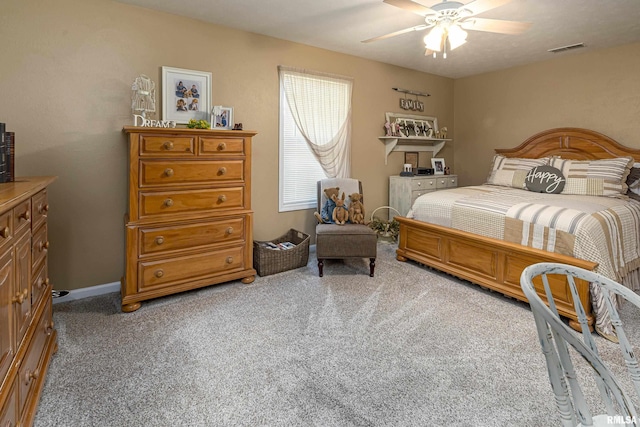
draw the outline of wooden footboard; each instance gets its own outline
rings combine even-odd
[[[520,275],[524,268],[534,263],[545,262],[565,263],[593,271],[597,267],[596,263],[527,247],[402,217],[395,217],[400,224],[397,259],[401,261],[412,260],[523,301],[527,301],[520,287]],[[564,278],[549,276],[549,283],[560,314],[570,319],[571,326],[575,329],[580,329],[569,288]],[[589,324],[593,325],[595,319],[592,313],[588,282],[577,283],[580,299],[587,313]],[[546,300],[541,281],[535,285],[542,298]]]

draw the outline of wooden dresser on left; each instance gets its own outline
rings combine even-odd
[[[28,426],[32,425],[52,354],[57,350],[57,335],[52,318],[52,287],[48,275],[48,255],[47,219],[49,208],[47,197],[47,188],[56,177],[17,178],[15,182],[0,184],[0,426]]]
[[[124,132],[128,135],[129,165],[128,212],[125,216],[126,240],[125,274],[122,280],[121,295],[123,312],[138,310],[142,301],[201,287],[239,279],[244,283],[253,283],[256,272],[253,266],[252,213],[251,206],[251,142],[256,132],[250,131],[125,127]]]

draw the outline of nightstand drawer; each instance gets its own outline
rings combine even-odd
[[[142,135],[140,138],[140,156],[161,156],[165,157],[169,156],[174,157],[195,157],[195,137],[181,137],[168,135],[166,136],[148,136]]]
[[[218,161],[214,160],[204,161],[165,161],[143,160],[140,163],[140,187],[162,185],[163,186],[193,184],[208,184],[217,182],[240,181],[244,180],[244,160],[222,160]]]
[[[238,271],[244,268],[244,246],[237,246],[195,255],[150,262],[139,262],[139,291],[146,291],[171,286],[204,278]]]
[[[411,200],[410,207],[412,207],[416,199],[422,195],[428,193],[435,191],[435,189],[431,189],[433,190],[426,190],[412,191],[411,194]]]
[[[143,228],[139,229],[140,237],[140,249],[141,255],[159,254],[172,251],[178,251],[194,249],[233,242],[244,241],[245,217],[185,225],[157,228]]]
[[[244,205],[244,187],[231,187],[226,188],[165,192],[140,192],[140,210],[139,214],[140,218],[171,214],[208,212],[221,210],[242,208]]]
[[[457,187],[457,176],[443,176],[445,177],[441,177],[437,178],[437,187],[438,189],[445,188],[450,188]]]
[[[414,178],[411,182],[412,189],[413,191],[418,190],[423,190],[436,189],[436,178]]]
[[[232,137],[201,137],[199,140],[199,155],[204,156],[226,154],[236,155],[245,153],[245,143],[244,138]]]

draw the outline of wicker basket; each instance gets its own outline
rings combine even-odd
[[[265,246],[266,241],[253,241],[253,264],[259,276],[266,276],[281,272],[306,266],[308,262],[310,237],[308,234],[292,229],[290,229],[287,233],[280,237],[269,242],[277,244],[289,241],[297,246],[290,249],[277,250],[271,249]]]

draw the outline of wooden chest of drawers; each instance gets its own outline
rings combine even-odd
[[[52,354],[57,350],[57,334],[52,321],[52,286],[48,277],[48,251],[49,247],[47,221],[49,207],[47,199],[47,187],[56,177],[19,178],[16,182],[0,184],[0,426],[27,426],[32,425],[40,395]]]
[[[129,183],[128,212],[125,217],[126,239],[126,251],[125,274],[122,281],[122,310],[128,312],[138,310],[141,301],[209,285],[241,279],[243,283],[251,283],[254,279],[251,198],[251,142],[255,132],[243,131],[125,127],[129,145]]]
[[[416,176],[410,177],[394,176],[390,176],[389,185],[389,205],[399,211],[402,216],[406,216],[416,199],[421,195],[430,192],[444,189],[457,187],[457,175],[431,175],[427,176]]]

